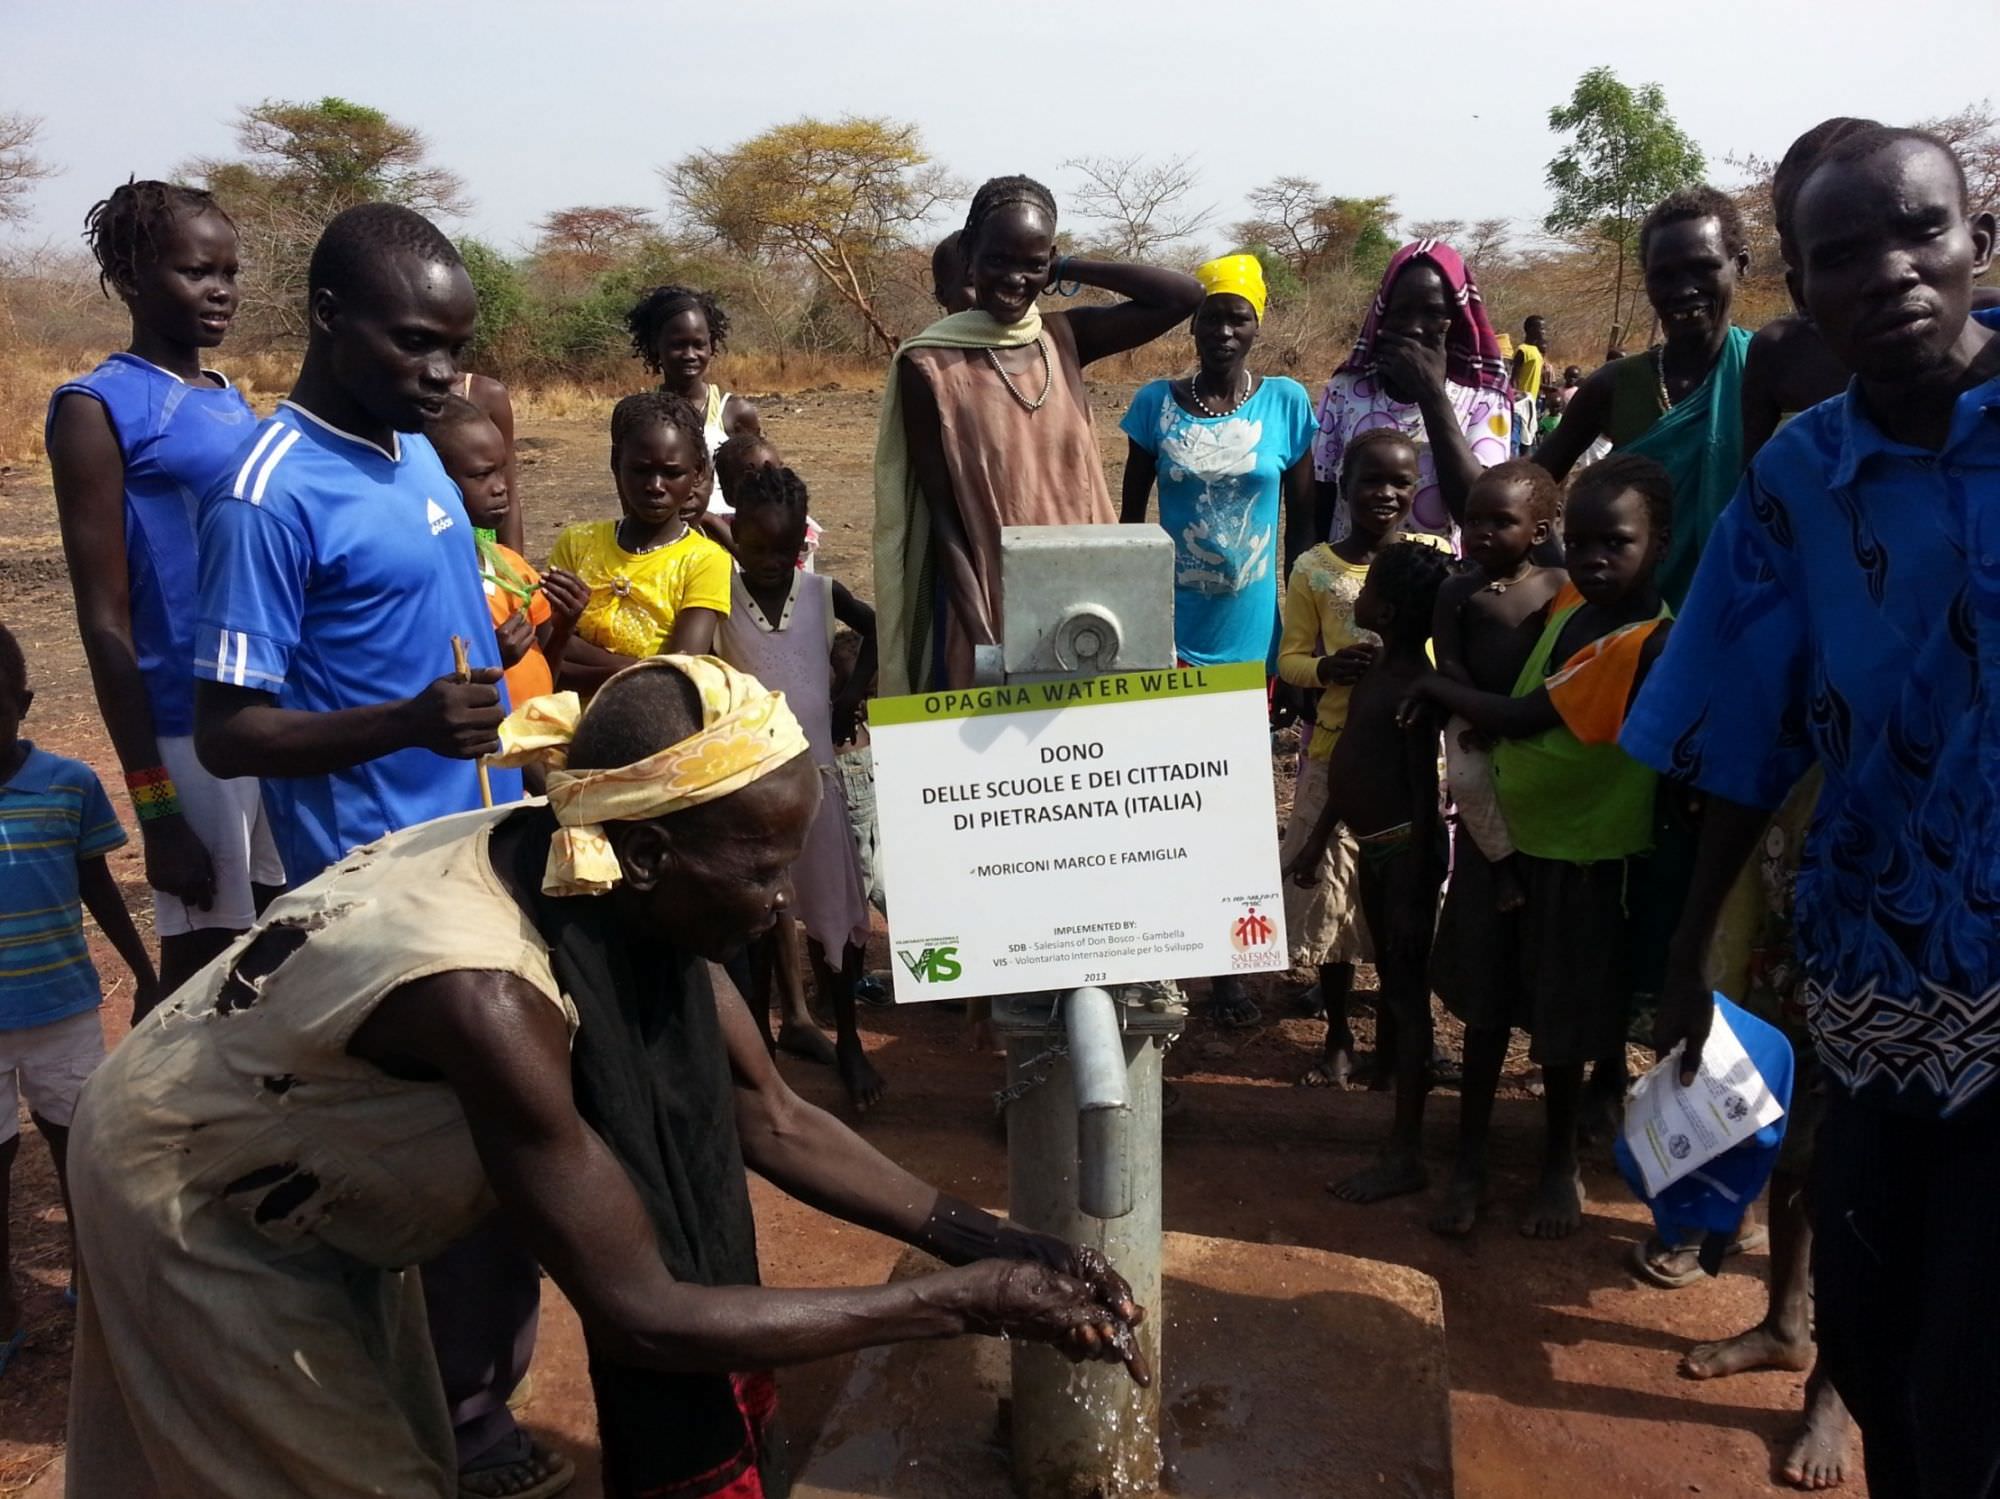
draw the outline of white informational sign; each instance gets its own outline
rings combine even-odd
[[[897,1001],[907,1002],[1286,969],[1288,949],[1283,917],[1264,672],[1260,662],[923,694],[874,701],[869,715]]]
[[[1625,1140],[1642,1173],[1649,1198],[1784,1115],[1784,1110],[1718,1007],[1694,1082],[1684,1089],[1679,1082],[1681,1051],[1678,1047],[1635,1083],[1627,1103],[1624,1127]]]

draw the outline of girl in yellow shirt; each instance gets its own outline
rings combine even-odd
[[[591,595],[563,657],[562,682],[588,696],[601,682],[637,659],[664,653],[711,654],[718,622],[729,614],[731,565],[727,552],[687,523],[687,515],[707,482],[710,468],[701,415],[682,397],[654,391],[628,396],[615,407],[611,427],[611,463],[623,512],[621,519],[578,523],[564,530],[554,548],[550,567],[571,571],[588,585]]]

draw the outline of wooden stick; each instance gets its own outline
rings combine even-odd
[[[462,683],[470,683],[470,670],[467,644],[463,638],[454,634],[451,639],[456,679]],[[482,756],[476,763],[483,808],[490,808],[494,805],[488,766]]]

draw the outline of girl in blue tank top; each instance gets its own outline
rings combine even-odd
[[[193,624],[196,586],[196,511],[200,497],[256,427],[256,415],[226,379],[202,366],[201,353],[222,343],[237,309],[237,233],[230,218],[208,193],[151,180],[121,185],[89,214],[87,232],[105,290],[124,300],[133,318],[130,346],[52,394],[46,432],[66,557],[95,694],[138,812],[161,940],[162,993],[168,993],[250,924],[260,903],[252,886],[282,887],[283,875],[262,819],[255,782],[218,782],[201,771],[192,751]]]

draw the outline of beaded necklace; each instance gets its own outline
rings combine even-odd
[[[1032,402],[1023,395],[993,349],[989,347],[983,351],[987,360],[999,376],[1010,395],[1030,414],[1038,412],[1048,400],[1053,388],[1053,370],[1047,335],[1038,335],[1036,343],[1044,373],[1044,387],[1040,395]]]
[[[1232,404],[1225,410],[1219,411],[1212,408],[1203,399],[1199,390],[1199,381],[1202,373],[1198,368],[1188,381],[1190,398],[1201,414],[1211,418],[1219,418],[1237,411],[1250,396],[1253,380],[1247,369],[1243,373],[1242,389]]]

